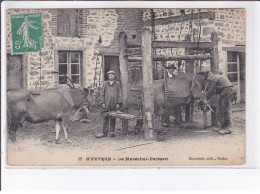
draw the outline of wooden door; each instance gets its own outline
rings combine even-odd
[[[115,71],[116,75],[116,80],[117,80],[121,82],[121,74],[119,64],[119,57],[117,56],[106,56],[104,57],[105,71],[105,80],[108,80],[107,72],[111,70]]]
[[[15,90],[21,88],[23,88],[23,73],[22,60],[22,56],[20,55],[9,55],[8,53],[7,58],[7,90]]]

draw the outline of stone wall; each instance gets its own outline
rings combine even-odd
[[[7,52],[11,54],[11,41],[10,14],[19,14],[35,12],[42,12],[43,19],[44,46],[41,52],[24,53],[25,58],[28,59],[26,64],[24,64],[24,69],[27,73],[26,77],[27,89],[34,89],[40,77],[40,72],[42,77],[41,80],[42,87],[46,87],[49,84],[57,81],[57,77],[51,72],[58,69],[57,58],[57,50],[83,50],[83,87],[91,86],[94,81],[95,71],[97,74],[97,80],[101,75],[101,82],[103,78],[103,72],[99,70],[102,68],[102,59],[97,60],[98,54],[119,56],[118,41],[118,34],[124,30],[127,34],[129,44],[141,45],[142,28],[144,27],[144,22],[151,20],[151,13],[150,9],[80,9],[78,20],[78,37],[61,37],[57,35],[57,20],[58,9],[21,10],[17,9],[7,10]],[[220,69],[225,75],[226,69],[224,61],[225,54],[221,48],[225,46],[235,46],[235,44],[245,44],[245,9],[203,9],[199,12],[211,11],[215,11],[215,20],[204,19],[200,21],[201,27],[201,41],[210,41],[210,34],[214,31],[218,32],[219,44]],[[160,25],[155,27],[155,40],[170,41],[168,40],[183,41],[189,29],[189,21],[174,23],[167,25]],[[180,9],[154,9],[155,15],[155,19],[181,15]],[[162,55],[180,55],[185,54],[183,49],[157,49],[155,54]],[[198,41],[199,24],[198,20],[193,21],[192,41]],[[210,62],[204,62],[202,67],[208,67]],[[191,13],[191,9],[185,9],[185,14]],[[101,36],[102,43],[97,42]],[[198,12],[195,8],[192,13]],[[55,87],[54,83],[51,87]]]
[[[83,86],[86,87],[93,84],[94,80],[95,71],[99,74],[102,63],[101,57],[97,63],[97,70],[96,67],[97,56],[99,53],[104,54],[108,53],[118,55],[118,35],[120,31],[127,31],[130,43],[136,42],[140,40],[140,33],[137,34],[136,26],[140,27],[134,23],[134,20],[138,20],[141,24],[142,13],[134,11],[129,11],[127,12],[121,9],[116,10],[114,9],[85,9],[79,10],[79,37],[61,37],[57,36],[57,10],[53,9],[45,10],[8,10],[7,17],[7,34],[11,34],[10,23],[10,14],[19,14],[35,12],[42,12],[43,19],[44,46],[41,52],[24,53],[28,58],[27,64],[24,64],[25,68],[27,71],[27,89],[34,89],[40,77],[40,65],[42,78],[41,81],[42,87],[46,87],[49,84],[56,81],[55,76],[52,72],[53,70],[57,70],[57,65],[55,62],[55,56],[55,52],[58,50],[83,50]],[[8,37],[7,44],[7,52],[11,54],[11,36]],[[101,35],[102,43],[97,42]],[[137,35],[134,40],[132,35]],[[126,18],[130,18],[129,21],[126,22]],[[51,87],[55,87],[54,83]],[[103,77],[101,76],[101,82]]]
[[[245,9],[200,9],[202,10],[193,9],[193,13],[212,11],[215,12],[215,20],[204,19],[200,20],[201,30],[201,36],[200,41],[211,41],[210,38],[213,31],[217,32],[219,39],[219,53],[220,71],[226,75],[226,69],[224,61],[225,59],[225,53],[223,52],[222,47],[235,46],[236,44],[245,45],[245,39],[246,41],[245,33],[246,29],[245,22]],[[167,25],[161,25],[155,26],[155,40],[168,41],[183,41],[188,33],[189,29],[189,21],[174,23]],[[173,16],[177,16],[181,15],[180,9],[154,9],[155,19],[163,18],[167,18]],[[163,55],[177,54],[181,55],[184,54],[184,49],[156,49],[156,54]],[[199,27],[199,20],[195,19],[192,23],[193,28],[192,37],[192,41],[198,41]],[[147,9],[143,13],[143,20],[146,21],[151,20],[151,10]],[[203,67],[209,68],[209,62],[205,60]],[[191,9],[184,9],[185,14],[191,13]]]

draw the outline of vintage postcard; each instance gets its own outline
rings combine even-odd
[[[6,9],[6,94],[7,98],[6,109],[6,138],[6,158],[8,166],[152,166],[228,166],[244,165],[246,161],[246,137],[245,110],[246,64],[246,10],[241,8],[209,9],[184,8],[173,9],[136,9],[126,8],[108,9],[66,8],[40,9]]]

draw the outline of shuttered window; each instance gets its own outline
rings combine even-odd
[[[60,9],[58,10],[57,27],[57,34],[58,36],[67,37],[78,37],[78,10],[76,9]]]

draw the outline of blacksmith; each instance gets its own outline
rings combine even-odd
[[[121,107],[122,103],[122,91],[120,82],[115,79],[116,75],[117,74],[113,71],[109,71],[107,74],[109,80],[105,81],[101,92],[101,101],[103,109],[102,113],[101,113],[104,119],[103,130],[102,132],[96,135],[96,138],[101,138],[109,136],[110,137],[115,137],[114,130],[115,130],[116,118],[110,117],[106,114],[110,111],[115,111],[119,109]]]
[[[217,113],[218,120],[220,123],[220,127],[214,127],[212,130],[221,134],[229,134],[233,131],[231,131],[232,121],[232,112],[231,108],[232,104],[232,99],[235,94],[236,96],[236,93],[231,82],[230,82],[228,78],[222,75],[213,74],[212,72],[206,71],[208,72],[204,72],[205,78],[207,80],[205,97],[206,97],[209,101],[214,94],[215,94],[219,95],[219,99],[220,100],[216,101],[216,106],[219,111],[218,115]]]

